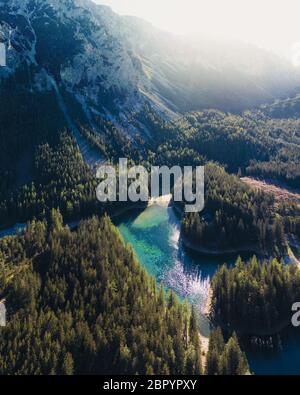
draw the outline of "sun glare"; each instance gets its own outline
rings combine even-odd
[[[94,0],[98,3],[110,5],[117,13],[138,16],[150,22],[161,29],[178,34],[202,34],[233,38],[249,42],[264,48],[275,51],[284,55],[289,55],[292,47],[300,41],[300,30],[299,26],[300,4],[299,0]]]

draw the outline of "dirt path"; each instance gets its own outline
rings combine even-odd
[[[202,367],[205,368],[206,366],[207,359],[207,355],[209,348],[209,337],[202,335],[199,331],[199,336],[201,343],[201,355]],[[204,309],[203,314],[208,317],[210,316],[211,309],[212,303],[212,298],[213,294],[212,292],[212,288],[210,287],[208,294],[208,299],[207,297],[206,305]]]
[[[201,361],[203,370],[205,370],[207,359],[207,355],[209,348],[209,338],[208,338],[204,336],[200,333],[199,332],[199,336],[201,344]]]

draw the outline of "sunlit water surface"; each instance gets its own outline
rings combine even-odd
[[[180,237],[180,221],[172,208],[154,205],[145,209],[126,213],[115,222],[125,240],[133,246],[136,254],[147,271],[161,284],[167,289],[171,289],[182,299],[186,299],[195,306],[200,318],[201,331],[204,336],[209,336],[209,323],[203,312],[206,305],[211,278],[222,263],[233,264],[237,256],[217,257],[207,257],[189,250],[185,248]],[[259,348],[251,343],[257,343],[256,339],[246,340],[244,345],[252,372],[256,374],[271,374],[275,375],[286,374],[300,375],[300,328],[289,328],[272,340],[273,348],[264,346],[270,342],[270,338],[258,340],[262,344]],[[25,228],[26,224],[17,224],[12,228],[0,231],[0,238],[13,235]],[[78,222],[68,224],[70,228],[76,227]]]
[[[180,237],[180,220],[172,208],[161,207],[156,204],[143,210],[125,213],[116,223],[126,242],[132,245],[136,254],[150,275],[154,276],[158,282],[166,288],[174,291],[180,298],[189,300],[195,307],[199,314],[202,334],[207,336],[209,332],[209,322],[202,314],[205,308],[211,279],[218,267],[224,263],[231,264],[236,260],[237,256],[217,257],[207,257],[189,250],[184,246]],[[300,374],[300,328],[286,331],[275,341],[276,345],[272,348],[254,346],[245,341],[244,345],[250,365],[251,371],[257,374]],[[264,339],[265,344],[270,339]]]

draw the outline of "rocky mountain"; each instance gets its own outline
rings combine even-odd
[[[11,93],[21,91],[26,101],[34,95],[38,97],[35,109],[39,111],[40,96],[49,95],[53,102],[51,110],[52,118],[56,108],[63,114],[67,124],[75,130],[74,117],[82,119],[94,130],[99,131],[99,117],[111,120],[130,136],[140,130],[146,135],[152,134],[141,121],[139,115],[147,102],[160,116],[171,119],[187,111],[214,108],[235,112],[281,97],[288,96],[300,83],[300,78],[290,66],[272,54],[246,44],[204,39],[188,39],[160,31],[144,21],[131,17],[122,17],[114,13],[109,7],[97,5],[89,0],[0,0],[0,41],[5,43],[7,50],[7,67],[0,68],[2,102],[6,104],[7,96],[6,88]],[[21,93],[15,93],[19,99]]]
[[[273,103],[269,104],[265,104],[261,106],[261,110],[266,114],[274,118],[294,118],[299,119],[300,115],[300,95],[298,94],[296,95],[282,100],[276,99]]]

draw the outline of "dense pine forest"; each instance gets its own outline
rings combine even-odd
[[[119,157],[126,157],[133,163],[142,164],[148,168],[152,165],[206,165],[206,211],[203,216],[191,215],[183,219],[183,233],[192,243],[210,249],[224,249],[249,248],[257,252],[271,253],[282,256],[286,251],[285,232],[299,233],[299,207],[289,208],[288,220],[282,214],[283,208],[275,210],[273,196],[250,189],[233,175],[250,174],[257,177],[272,178],[298,188],[299,149],[299,120],[291,116],[272,118],[265,107],[259,111],[246,112],[241,115],[226,114],[215,110],[189,114],[175,122],[165,122],[149,105],[145,105],[139,115],[140,119],[151,131],[154,139],[147,139],[136,136],[134,140],[127,138],[123,131],[110,122],[99,116],[95,118],[101,134],[96,133],[84,125],[83,118],[76,118],[75,114],[81,112],[74,110],[74,116],[84,138],[108,160],[116,164]],[[41,219],[54,207],[59,207],[66,220],[73,220],[99,213],[102,209],[95,199],[96,180],[89,168],[85,164],[73,139],[68,133],[52,134],[51,140],[47,136],[55,126],[51,122],[45,130],[35,142],[31,164],[31,181],[12,190],[5,187],[14,173],[5,173],[5,167],[3,163],[4,176],[0,196],[0,220],[1,226],[29,220],[35,217]],[[40,140],[46,141],[38,146]]]
[[[235,333],[230,338],[226,344],[221,330],[218,326],[218,328],[212,330],[210,336],[209,345],[209,349],[207,357],[206,370],[206,375],[246,375],[250,374],[250,370],[248,364],[246,356],[241,350],[239,346],[237,337]]]
[[[35,217],[41,219],[48,216],[53,207],[59,207],[66,220],[79,219],[95,213],[101,214],[101,208],[96,199],[96,192],[97,181],[92,171],[84,162],[78,147],[71,135],[65,132],[60,135],[57,142],[51,146],[48,142],[37,147],[34,158],[33,177],[33,181],[7,194],[0,204],[0,223],[14,223],[18,221],[25,222]]]
[[[156,120],[152,121],[153,129],[157,131],[158,146],[154,149],[159,157],[170,156],[176,160],[184,152],[189,152],[189,164],[195,162],[199,157],[218,162],[226,167],[227,171],[235,173],[250,174],[260,177],[266,177],[276,180],[280,180],[293,187],[300,187],[299,181],[300,163],[299,149],[300,137],[300,122],[298,118],[288,114],[283,118],[274,117],[264,109],[245,112],[241,115],[232,114],[214,110],[187,114],[174,124],[166,126],[163,121]],[[156,118],[149,109],[149,119]]]
[[[274,206],[274,196],[252,189],[245,185],[236,177],[227,174],[224,169],[217,165],[213,164],[206,165],[205,178],[206,196],[205,211],[201,214],[196,213],[185,215],[182,222],[182,229],[185,236],[197,246],[210,248],[216,250],[223,250],[235,248],[273,252],[279,254],[286,251],[284,230],[284,226],[281,217],[275,215]]]
[[[205,194],[205,212],[200,215],[196,214],[185,216],[182,222],[183,234],[190,242],[208,249],[248,249],[256,252],[271,253],[282,256],[287,250],[285,232],[299,234],[299,210],[297,205],[289,207],[289,216],[283,214],[286,210],[283,206],[275,208],[275,201],[272,195],[257,191],[247,186],[234,175],[230,174],[218,164],[210,162],[200,154],[187,146],[182,151],[173,146],[171,142],[163,149],[159,146],[156,152],[149,150],[149,145],[145,144],[144,149],[138,153],[132,144],[126,140],[122,140],[122,144],[117,145],[123,149],[117,151],[103,142],[102,153],[112,152],[109,159],[114,163],[118,155],[126,157],[133,163],[141,163],[149,168],[150,164],[185,165],[206,165]],[[36,148],[32,168],[32,181],[11,191],[3,188],[0,203],[0,217],[2,226],[29,220],[34,217],[41,219],[48,215],[52,207],[59,207],[66,221],[76,220],[94,214],[99,214],[105,210],[96,200],[95,192],[97,181],[92,171],[84,162],[74,138],[69,133],[65,132],[59,135],[56,142],[41,144]],[[99,150],[100,138],[95,135],[92,141]],[[120,143],[121,134],[115,129],[115,135]],[[86,137],[93,135],[86,130],[81,133]],[[170,125],[164,129],[166,134],[170,133]],[[106,122],[106,127],[112,130],[112,126]]]
[[[54,144],[56,143],[60,132],[66,126],[66,122],[62,113],[59,108],[54,91],[50,89],[43,92],[32,92],[32,85],[34,82],[34,74],[35,70],[34,66],[24,65],[18,69],[14,75],[6,79],[0,78],[0,144],[1,148],[0,165],[1,176],[0,185],[0,198],[2,199],[6,191],[23,184],[32,178],[30,175],[34,152],[38,145],[47,142]]]
[[[291,318],[290,309],[293,303],[300,298],[300,271],[296,265],[286,265],[274,259],[269,262],[260,263],[254,256],[251,261],[247,264],[239,258],[234,268],[229,268],[224,265],[220,269],[215,275],[212,282],[213,295],[212,312],[212,318],[224,328],[229,328],[238,330],[243,333],[260,335],[277,333],[281,329],[289,324]]]
[[[71,232],[63,223],[63,219],[59,211],[52,209],[49,221],[34,221],[28,224],[27,229],[19,235],[0,239],[0,297],[6,300],[8,322],[6,327],[0,329],[0,374],[114,374],[203,374],[198,318],[195,310],[186,303],[179,302],[172,292],[166,294],[141,267],[130,247],[125,245],[108,217],[90,219],[81,223],[76,231]],[[204,374],[212,375],[241,375],[249,373],[249,367],[235,335],[225,344],[221,333],[213,330]]]
[[[100,220],[94,218],[82,223],[74,233],[62,225],[62,215],[53,209],[49,223],[35,221],[30,224],[24,234],[0,240],[1,279],[0,288],[1,298],[5,298],[8,311],[8,325],[0,330],[0,374],[102,374],[106,373],[153,374],[202,374],[201,353],[196,314],[188,305],[179,303],[173,293],[166,295],[145,272],[137,261],[130,247],[125,246],[118,233],[107,217]]]

